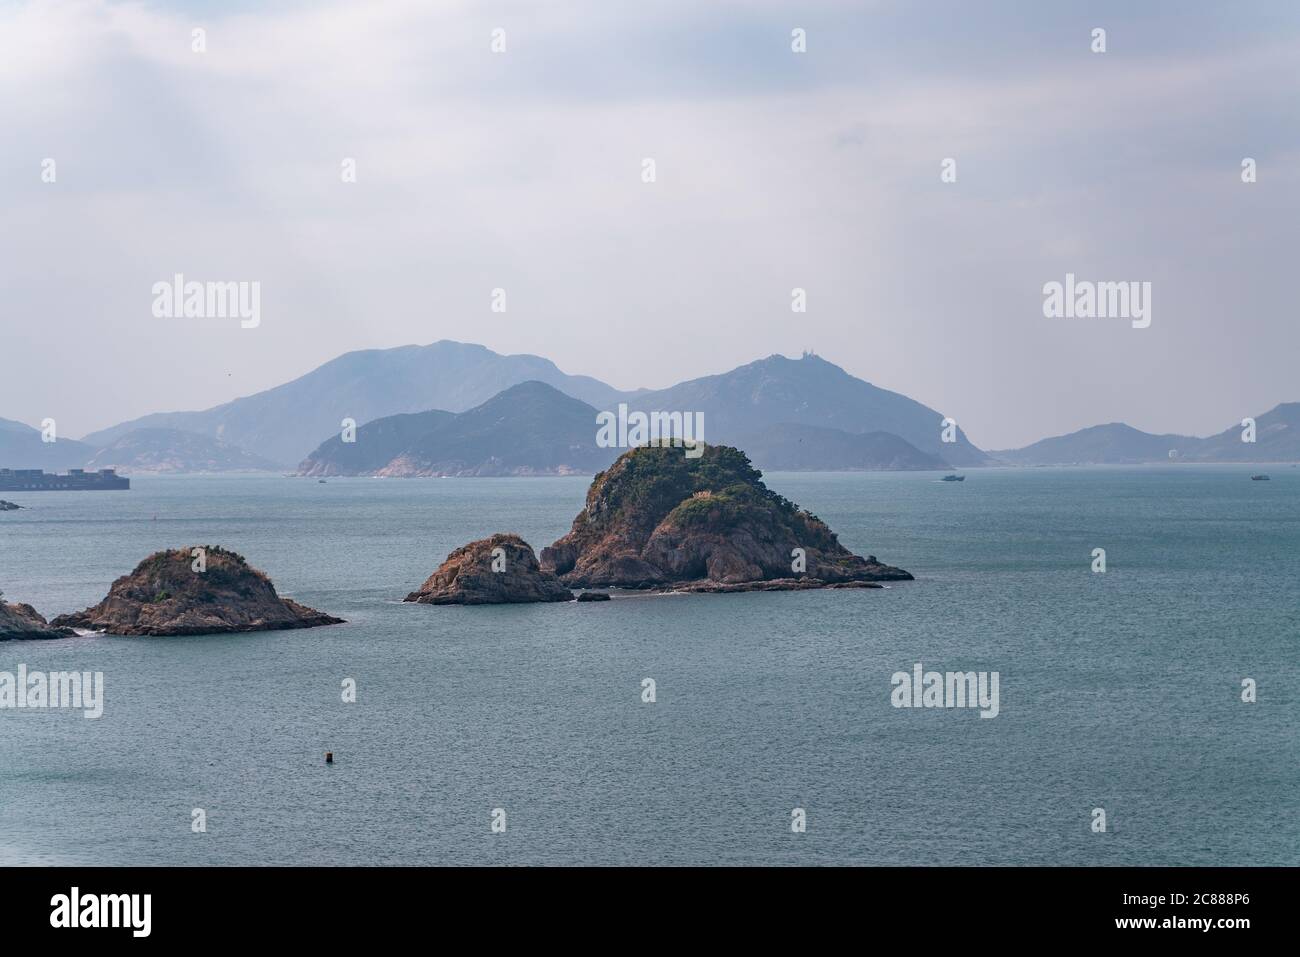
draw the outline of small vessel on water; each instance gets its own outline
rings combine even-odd
[[[1265,474],[1259,474],[1250,476],[1252,481],[1269,481],[1270,479],[1269,475]]]
[[[957,482],[964,481],[965,477],[964,475],[948,474],[942,477],[942,481],[949,482]]]

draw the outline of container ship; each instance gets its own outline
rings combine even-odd
[[[127,490],[130,486],[130,480],[117,475],[115,469],[102,469],[92,472],[81,469],[70,469],[66,475],[47,473],[39,469],[0,469],[0,491],[86,490]]]

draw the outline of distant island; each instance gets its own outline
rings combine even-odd
[[[1034,443],[1024,448],[990,453],[996,459],[1007,464],[1028,466],[1149,464],[1176,462],[1203,463],[1267,463],[1300,462],[1300,402],[1282,404],[1255,418],[1253,441],[1243,441],[1243,435],[1250,435],[1240,423],[1208,438],[1171,434],[1150,434],[1121,423],[1099,425]]]
[[[326,441],[298,467],[299,476],[373,475],[390,477],[546,475],[593,474],[610,464],[618,454],[618,450],[598,447],[595,408],[540,381],[531,381],[512,386],[479,406],[459,414],[436,410],[382,418],[359,426],[353,442],[345,442],[337,435]]]
[[[944,470],[951,467],[941,456],[924,452],[897,435],[882,431],[852,433],[837,429],[797,423],[777,423],[736,442],[760,468],[781,471],[909,471]]]

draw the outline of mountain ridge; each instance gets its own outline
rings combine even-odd
[[[202,410],[154,413],[83,436],[83,442],[105,446],[126,432],[145,426],[175,428],[219,438],[286,467],[302,460],[325,436],[338,431],[344,418],[362,423],[393,414],[422,412],[434,409],[464,412],[519,381],[537,380],[551,384],[562,383],[579,399],[587,395],[606,405],[629,396],[591,377],[566,375],[548,359],[527,354],[501,355],[480,345],[442,340],[424,346],[414,345],[347,352],[288,382]]]
[[[621,450],[597,444],[597,409],[535,380],[513,386],[475,408],[455,415],[441,410],[385,417],[360,426],[350,444],[337,435],[324,442],[301,463],[296,474],[311,477],[374,475],[383,477],[593,474],[609,466]],[[883,432],[852,434],[829,428],[788,424],[773,426],[751,438],[760,455],[756,463],[776,469],[833,470],[947,469],[944,461],[924,453],[897,436]]]
[[[881,388],[810,352],[796,359],[775,353],[723,372],[689,379],[663,389],[620,390],[592,377],[564,373],[551,360],[528,354],[502,355],[481,345],[445,339],[429,344],[348,352],[278,386],[202,410],[153,413],[71,440],[40,444],[38,431],[19,422],[0,418],[0,467],[60,469],[85,466],[101,448],[143,429],[163,428],[199,435],[289,471],[340,432],[346,420],[370,424],[393,416],[467,412],[521,382],[538,381],[597,410],[610,411],[625,403],[633,411],[699,414],[705,442],[750,446],[768,468],[820,469],[958,467],[986,465],[1101,464],[1166,462],[1172,449],[1177,461],[1300,461],[1300,403],[1282,403],[1258,417],[1258,442],[1242,443],[1236,425],[1207,438],[1143,432],[1119,421],[1046,438],[1021,448],[988,453],[976,447],[958,427],[945,443],[941,434],[945,416],[909,396]],[[884,432],[907,444],[904,448],[890,440],[861,437]],[[820,449],[811,460],[806,454],[810,444]]]
[[[72,439],[58,438],[53,442],[44,442],[40,430],[14,420],[0,419],[0,468],[19,469],[42,469],[46,471],[58,471],[82,467],[97,450],[94,446]]]
[[[170,473],[174,474],[251,471],[281,471],[276,464],[241,448],[201,434],[174,429],[146,427],[130,431],[94,453],[84,466],[88,471],[111,467],[124,474],[139,472]]]
[[[618,450],[596,446],[596,408],[536,380],[513,385],[476,407],[457,414],[439,410],[385,417],[358,427],[354,442],[346,443],[337,435],[323,443],[299,465],[298,476],[363,475],[397,477],[541,475],[593,474],[614,461]]]
[[[943,415],[913,398],[875,386],[811,352],[794,360],[777,353],[725,372],[685,381],[667,389],[647,391],[636,397],[638,407],[702,412],[705,417],[705,439],[711,443],[732,443],[770,426],[785,423],[837,429],[852,434],[881,431],[896,435],[922,451],[957,465],[988,464],[991,460],[957,428],[954,443],[943,442]]]
[[[1122,422],[1106,423],[1043,439],[1019,449],[990,451],[989,455],[1006,464],[1032,466],[1053,465],[1126,464],[1151,464],[1162,462],[1225,463],[1300,462],[1300,402],[1282,403],[1255,417],[1255,442],[1242,441],[1245,427],[1239,424],[1204,438],[1169,433],[1161,434],[1148,433]]]

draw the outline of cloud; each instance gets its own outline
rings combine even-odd
[[[287,380],[346,350],[458,337],[508,352],[531,351],[623,387],[656,386],[808,346],[857,374],[953,413],[976,441],[995,448],[1118,417],[1161,430],[1209,431],[1288,398],[1297,344],[1284,283],[1297,206],[1296,25],[1191,5],[1172,27],[1118,5],[1101,7],[1113,52],[1087,52],[1092,14],[1019,5],[903,4],[311,3],[252,8],[69,0],[0,7],[0,194],[8,367],[0,383],[0,416],[35,420],[55,414],[71,435],[150,411],[210,405]],[[1043,320],[1040,287],[1067,272],[1156,282],[1156,315],[1146,338]],[[254,333],[214,323],[159,322],[149,314],[151,284],[178,271],[195,278],[261,281],[264,322]],[[1260,183],[1243,187],[1236,173],[1242,155],[1260,159]],[[787,305],[792,286],[808,288],[810,311],[796,322]],[[791,54],[789,30],[806,26],[810,52]],[[508,288],[510,312],[489,312],[492,288]],[[58,160],[58,184],[39,182],[41,158]],[[939,183],[942,158],[957,158],[958,183]],[[658,182],[640,182],[642,158],[656,159]],[[490,52],[491,30],[505,27],[507,53]],[[356,159],[358,183],[340,182],[343,158]],[[207,29],[207,53],[191,52],[193,27]]]

